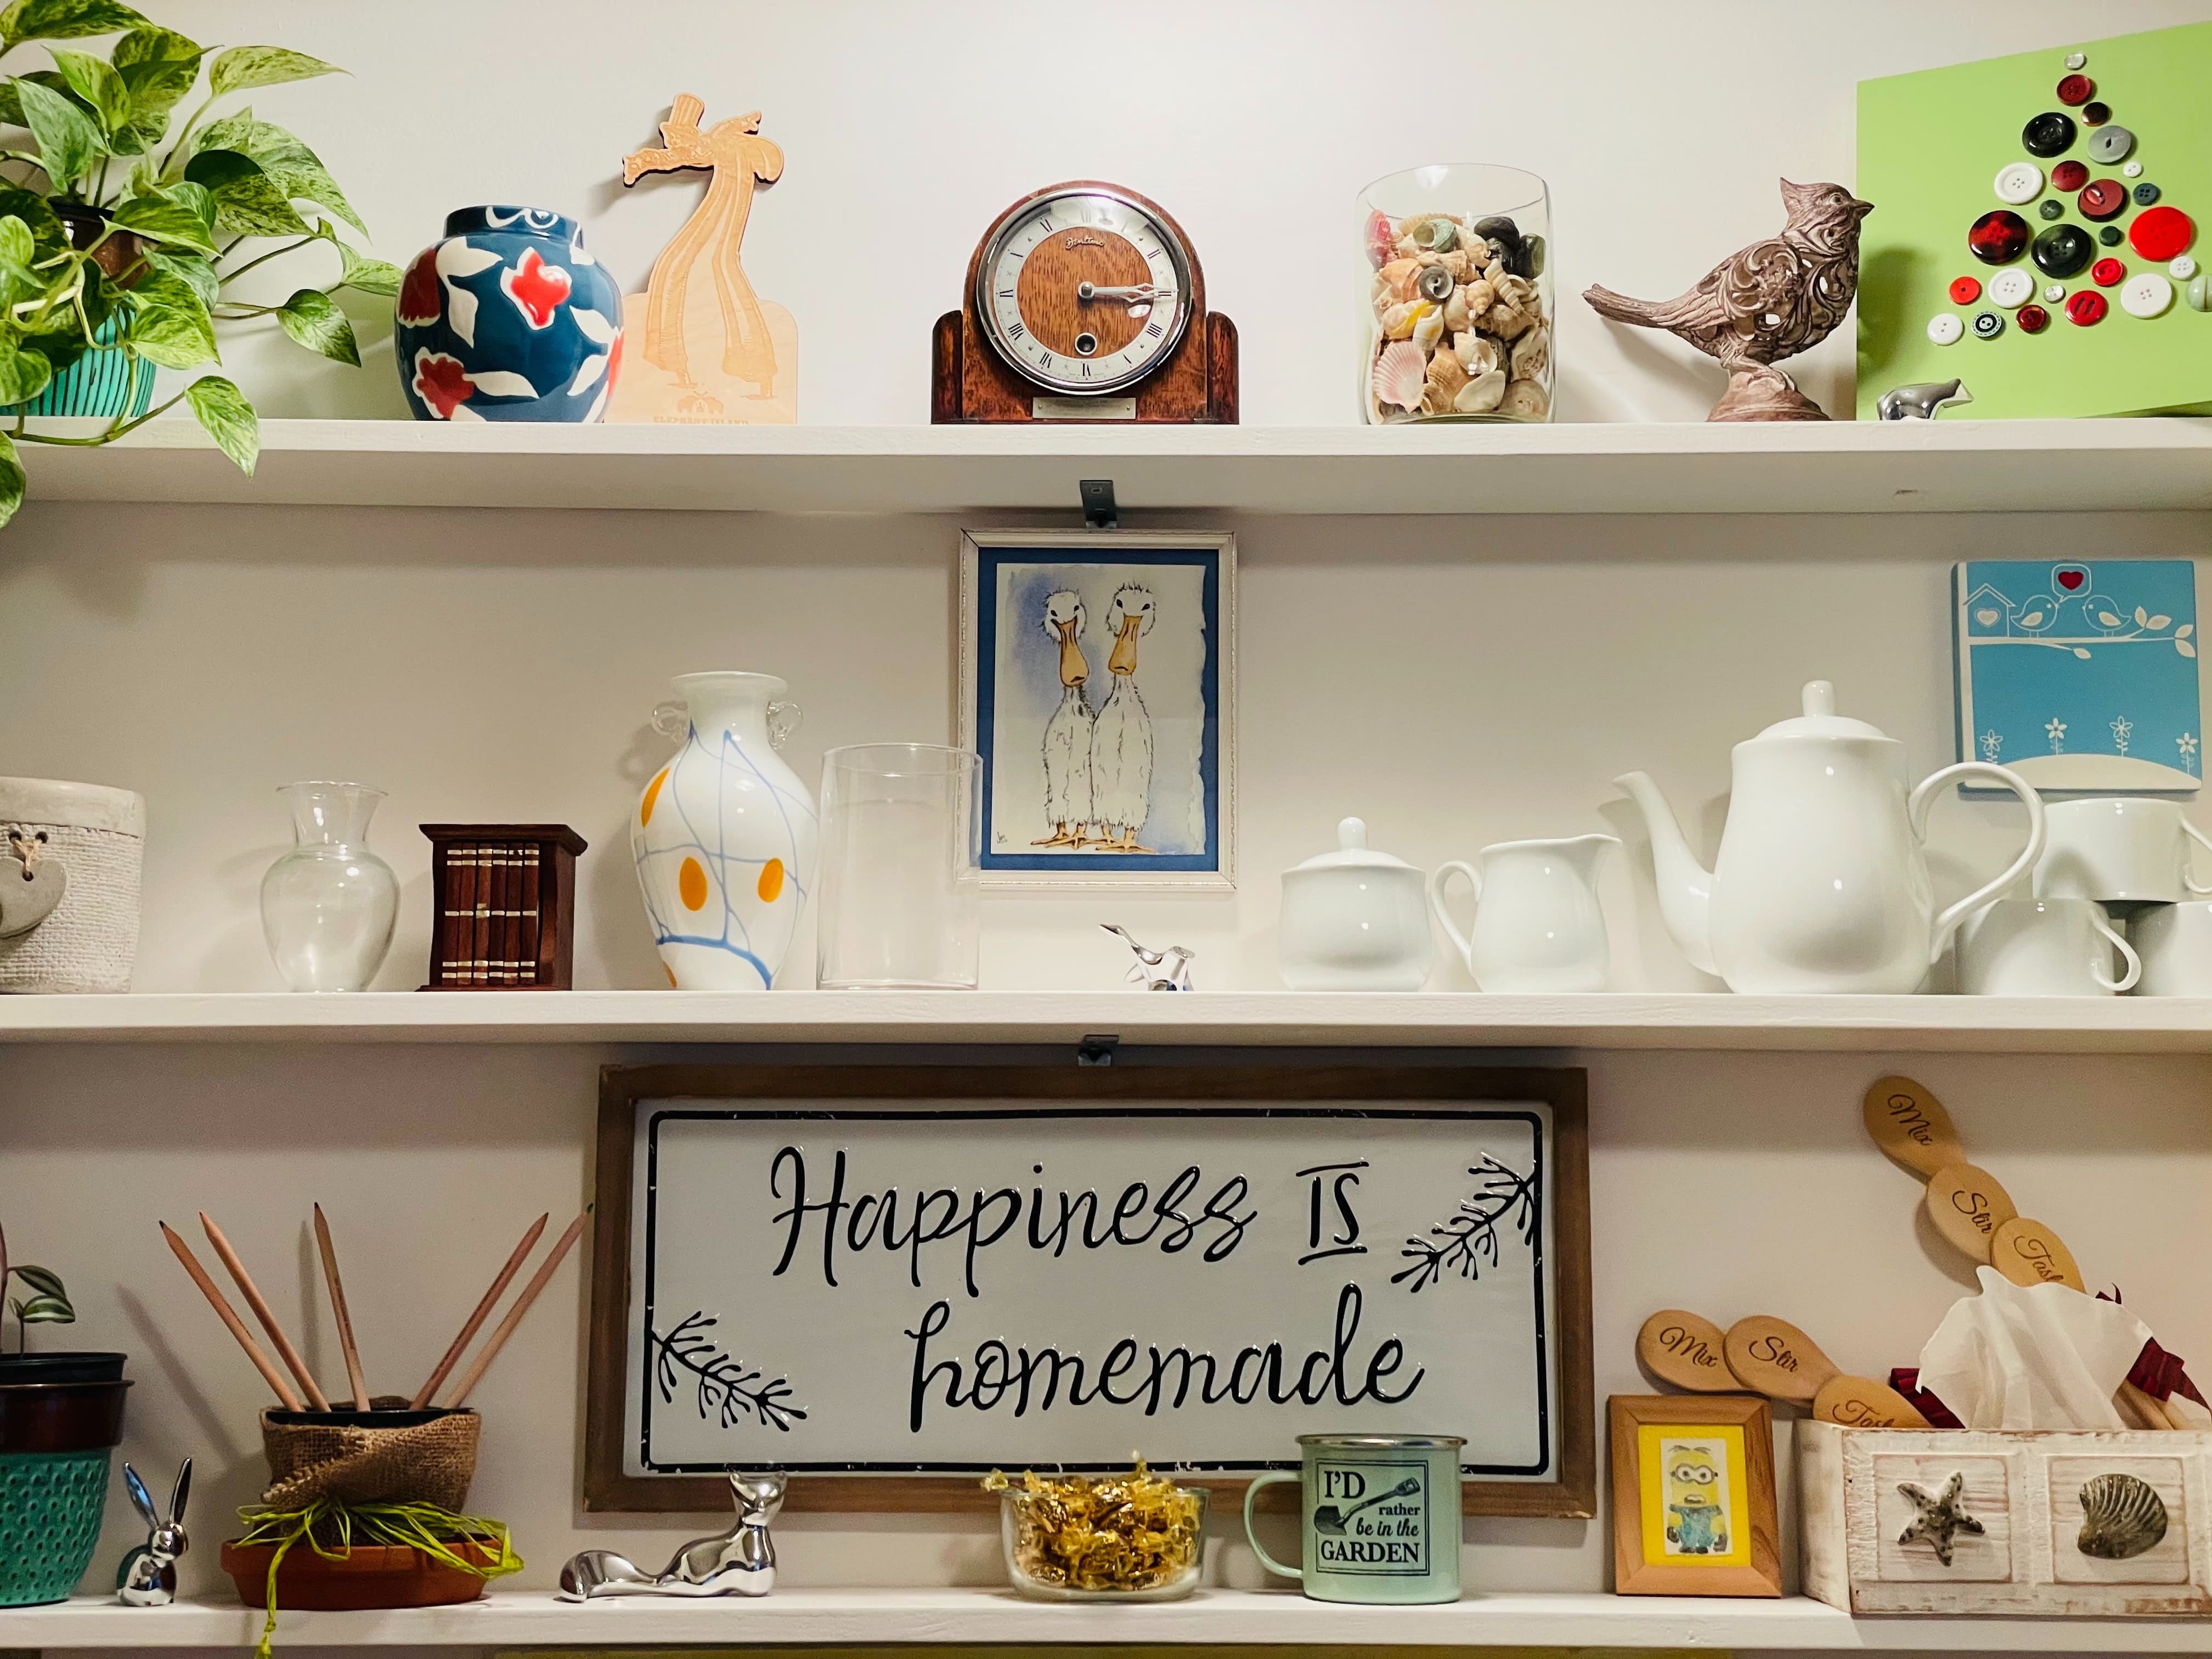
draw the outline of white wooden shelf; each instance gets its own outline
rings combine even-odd
[[[2212,421],[2166,420],[1401,427],[836,427],[600,426],[304,420],[265,421],[258,475],[244,478],[185,420],[162,419],[107,448],[37,448],[30,468],[33,498],[53,500],[890,513],[1007,508],[1073,513],[1079,478],[1111,477],[1123,508],[1348,514],[2075,511],[2212,508]],[[54,431],[92,430],[94,423],[55,422]]]
[[[2212,1053],[2212,1000],[2162,998],[2003,999],[1942,996],[1762,997],[1688,994],[1607,994],[1553,996],[1468,994],[1158,994],[1114,992],[790,992],[721,994],[640,991],[362,994],[199,994],[0,997],[0,1043],[142,1042],[494,1043],[1074,1042],[1089,1033],[1115,1033],[1130,1044],[1180,1044],[2078,1053]]]
[[[1035,1603],[999,1589],[783,1589],[762,1601],[620,1601],[568,1607],[545,1592],[495,1592],[479,1602],[451,1607],[340,1613],[281,1613],[277,1649],[345,1646],[662,1646],[672,1644],[1231,1644],[1466,1645],[1677,1649],[2005,1652],[2203,1652],[2212,1647],[2212,1621],[2170,1620],[1856,1619],[1803,1597],[1776,1601],[1541,1594],[1473,1595],[1454,1605],[1409,1607],[1352,1607],[1309,1601],[1295,1592],[1203,1591],[1182,1602],[1132,1607]],[[232,1601],[184,1601],[166,1608],[136,1609],[88,1597],[49,1607],[0,1611],[0,1648],[245,1647],[257,1639],[262,1615]]]

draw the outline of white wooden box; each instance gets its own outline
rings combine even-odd
[[[2212,1614],[2207,1570],[2212,1543],[2206,1484],[2212,1434],[2172,1431],[2071,1432],[1852,1429],[1809,1420],[1796,1425],[1804,1592],[1850,1613],[2089,1616]],[[1954,1531],[1948,1566],[1927,1539],[1902,1540],[1921,1506],[1899,1489],[1909,1483],[1937,1498],[1954,1475],[1961,1479],[1960,1506],[1981,1528]]]

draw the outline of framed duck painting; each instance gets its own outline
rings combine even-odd
[[[1234,537],[1218,532],[1085,531],[965,532],[960,554],[958,665],[961,740],[982,757],[982,880],[995,887],[1226,889],[1234,885]]]

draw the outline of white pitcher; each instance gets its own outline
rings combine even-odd
[[[683,990],[736,991],[769,989],[789,949],[817,868],[818,827],[815,801],[777,751],[798,723],[797,706],[776,700],[789,688],[781,678],[757,673],[724,672],[682,675],[673,682],[684,702],[661,704],[653,713],[655,729],[683,741],[678,753],[645,787],[631,830],[631,842],[649,921],[670,985]]]
[[[1440,866],[1427,883],[1429,904],[1481,990],[1488,992],[1555,993],[1602,990],[1607,983],[1610,959],[1609,945],[1595,885],[1597,871],[1605,850],[1621,845],[1612,835],[1595,834],[1565,839],[1514,841],[1481,848],[1475,865],[1456,860]],[[1454,872],[1464,875],[1474,890],[1477,908],[1471,932],[1462,935],[1446,907],[1446,889]]]

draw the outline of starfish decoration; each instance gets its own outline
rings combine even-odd
[[[1948,1568],[1953,1562],[1954,1534],[1962,1532],[1979,1536],[1984,1530],[1982,1522],[1966,1512],[1961,1502],[1963,1472],[1953,1473],[1938,1496],[1931,1497],[1923,1487],[1912,1483],[1900,1483],[1897,1491],[1917,1507],[1916,1517],[1898,1537],[1900,1546],[1923,1540],[1930,1544],[1939,1562]]]

